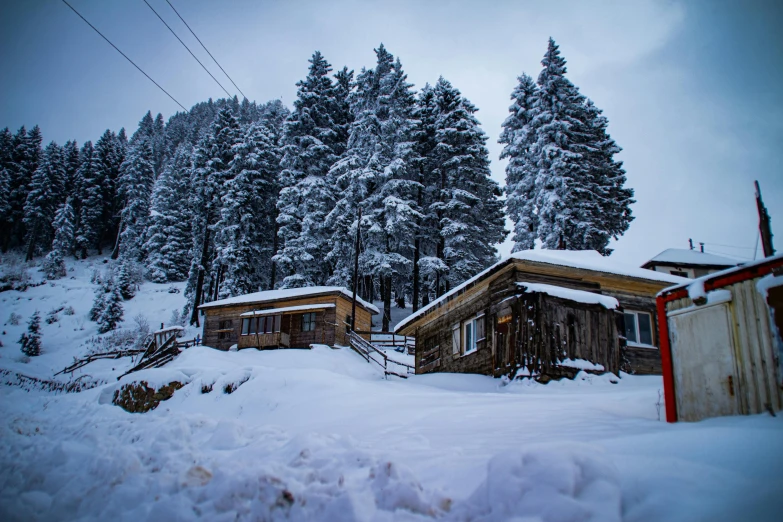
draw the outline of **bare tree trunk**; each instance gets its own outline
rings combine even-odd
[[[36,240],[38,229],[38,224],[36,223],[31,231],[27,249],[26,260],[28,262],[33,260],[35,250]]]
[[[391,316],[391,308],[392,280],[391,276],[384,276],[382,279],[383,283],[383,300],[384,308],[383,312],[382,329],[384,331],[389,331]]]

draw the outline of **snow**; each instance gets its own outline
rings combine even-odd
[[[742,261],[696,250],[671,248],[663,251],[644,264],[659,264],[670,263],[676,265],[703,265],[708,266],[731,267],[739,265]]]
[[[157,334],[165,333],[173,331],[184,331],[185,329],[184,327],[180,326],[172,326],[157,330],[152,333]]]
[[[396,324],[394,331],[398,330],[440,305],[465,288],[482,279],[488,274],[515,259],[595,271],[670,283],[682,283],[691,281],[689,279],[629,265],[618,262],[591,250],[578,251],[556,250],[525,250],[514,253],[464,282],[442,296]]]
[[[386,379],[350,349],[314,345],[311,350],[288,350],[223,352],[200,346],[187,349],[164,368],[144,370],[116,381],[107,364],[128,367],[129,359],[94,362],[80,370],[81,375],[103,376],[110,383],[80,393],[56,394],[0,386],[0,520],[215,520],[478,521],[535,520],[547,522],[596,521],[777,521],[783,505],[783,418],[763,415],[711,419],[696,423],[662,423],[661,377],[578,373],[576,379],[541,384],[528,379],[511,381],[469,374],[434,374]],[[83,351],[83,339],[95,334],[95,325],[87,321],[81,331],[77,321],[88,312],[92,294],[87,263],[78,262],[72,279],[0,295],[3,314],[18,313],[24,317],[19,326],[6,325],[0,367],[49,376]],[[51,325],[42,321],[44,354],[25,363],[18,361],[19,347],[7,339],[17,338],[31,312],[65,302],[73,305],[77,313]],[[185,386],[151,412],[133,415],[110,403],[112,394],[120,385],[143,380],[155,388],[176,380]],[[124,302],[126,317],[142,310],[159,319],[183,304],[182,294],[168,294],[167,286],[144,283],[134,299]]]
[[[253,304],[288,299],[327,294],[339,292],[349,299],[352,299],[352,292],[343,287],[335,286],[313,286],[307,287],[272,290],[252,293],[235,297],[218,300],[200,306],[201,309],[211,308],[221,306],[241,304]],[[380,314],[378,308],[362,299],[357,296],[357,302],[370,311],[375,314]]]
[[[594,363],[583,359],[573,359],[567,358],[559,362],[560,365],[566,367],[575,368],[583,370],[589,370],[602,371],[605,369],[603,365]]]
[[[756,284],[758,291],[764,296],[765,300],[768,296],[769,289],[776,287],[783,286],[783,276],[777,276],[771,273],[756,281],[758,282]]]
[[[616,309],[620,306],[616,298],[585,291],[566,288],[554,285],[523,282],[518,282],[517,285],[524,288],[526,293],[543,293],[552,296],[576,302],[588,304],[599,304],[608,309]]]
[[[240,314],[241,317],[243,317],[273,315],[290,312],[313,310],[321,310],[331,308],[335,308],[335,304],[328,304],[306,305],[302,305],[278,308],[275,308],[253,311]]]

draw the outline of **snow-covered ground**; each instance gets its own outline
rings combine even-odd
[[[149,370],[115,381],[125,361],[98,361],[81,370],[112,382],[81,393],[59,395],[0,386],[0,520],[327,520],[473,520],[608,521],[779,520],[783,505],[783,420],[766,415],[714,419],[697,423],[668,424],[659,420],[660,377],[623,376],[616,385],[608,376],[579,375],[576,380],[541,385],[525,381],[511,382],[475,375],[436,374],[389,380],[349,349],[220,352],[203,347],[188,349],[164,369]],[[80,262],[72,278],[20,292],[0,293],[3,322],[13,311],[24,317],[19,327],[5,326],[0,367],[47,378],[78,355],[96,327],[83,317],[93,301],[87,266]],[[150,383],[181,382],[186,385],[151,413],[130,414],[110,403],[113,391],[124,382],[143,379]],[[45,312],[67,300],[77,313],[43,328],[44,355],[24,363],[15,342],[34,308]],[[140,311],[149,314],[150,323],[168,322],[171,310],[182,306],[182,294],[168,294],[168,285],[145,284],[137,297],[125,303],[127,320]],[[226,384],[240,384],[232,394],[223,393]]]

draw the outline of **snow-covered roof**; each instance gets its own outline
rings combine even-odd
[[[525,293],[543,293],[552,296],[576,302],[588,304],[599,304],[608,309],[615,309],[619,307],[619,303],[616,298],[591,292],[567,288],[554,285],[546,284],[523,282],[518,282],[517,285],[523,288]]]
[[[241,317],[260,316],[276,315],[285,313],[305,311],[329,309],[330,308],[335,308],[335,305],[330,303],[321,304],[303,305],[269,309],[252,311],[240,314]]]
[[[339,293],[351,300],[352,294],[347,288],[336,286],[314,286],[297,288],[272,290],[252,293],[211,302],[201,305],[199,309],[205,309],[231,305],[252,304],[290,299],[309,297]],[[359,304],[373,314],[379,314],[380,312],[376,306],[362,299],[357,296],[357,304]]]
[[[677,284],[690,281],[689,279],[625,264],[601,255],[598,251],[588,250],[575,251],[569,250],[526,250],[513,253],[508,257],[495,264],[459,285],[439,298],[402,320],[394,327],[394,331],[398,330],[437,307],[470,285],[480,280],[493,271],[515,259],[587,270],[653,281]]]
[[[645,265],[670,263],[676,265],[698,265],[722,267],[731,267],[739,265],[742,261],[726,257],[694,250],[670,248],[663,251],[648,261]]]
[[[751,271],[757,266],[772,262],[776,262],[783,259],[783,253],[779,254],[744,264],[745,265],[731,267],[723,270],[706,275],[696,279],[688,280],[686,282],[668,287],[660,291],[658,295],[668,294],[682,288],[689,288],[689,295],[697,296],[699,292],[704,292],[704,285],[707,281],[719,278],[737,272]]]

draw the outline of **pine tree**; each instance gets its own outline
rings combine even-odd
[[[11,160],[7,170],[9,174],[10,188],[10,198],[11,210],[10,215],[11,229],[4,239],[4,250],[12,244],[20,244],[27,235],[26,224],[24,220],[27,197],[30,190],[30,184],[34,173],[38,167],[42,152],[41,148],[42,138],[40,128],[36,126],[28,132],[23,125],[11,140]]]
[[[41,351],[40,313],[37,310],[31,317],[28,326],[27,332],[23,333],[18,341],[21,346],[21,350],[23,354],[30,357],[40,355]]]
[[[242,143],[235,148],[237,154],[231,164],[232,177],[225,184],[224,194],[221,199],[220,219],[215,226],[217,233],[215,240],[216,248],[216,263],[225,275],[220,288],[219,297],[230,297],[268,288],[274,226],[272,219],[276,193],[275,180],[280,160],[276,146],[268,129],[263,125],[252,124],[247,130]]]
[[[205,134],[195,151],[193,158],[193,165],[191,207],[194,211],[193,226],[193,256],[185,292],[191,317],[191,324],[198,324],[198,306],[204,302],[214,299],[219,287],[221,276],[220,266],[212,267],[212,261],[215,255],[214,242],[214,225],[220,216],[221,203],[220,198],[226,181],[230,179],[232,162],[236,152],[235,147],[241,143],[242,138],[238,122],[230,109],[225,108],[220,110],[209,132]],[[205,293],[205,283],[209,285]]]
[[[44,264],[44,271],[50,279],[65,277],[66,271],[64,257],[73,251],[75,232],[75,215],[72,204],[72,199],[70,196],[60,207],[56,213],[53,224],[54,230],[54,240],[52,246],[52,250],[46,257]]]
[[[612,251],[606,247],[611,239],[624,233],[632,219],[630,206],[633,202],[633,191],[624,187],[625,175],[621,164],[612,157],[620,150],[606,132],[607,122],[600,112],[566,77],[566,63],[554,41],[550,38],[536,92],[523,75],[512,97],[515,101],[510,110],[512,114],[505,123],[501,142],[507,144],[502,155],[510,160],[507,177],[508,208],[515,225],[515,250],[530,248],[536,236],[541,240],[544,248],[593,249],[607,255]]]
[[[69,197],[76,195],[77,190],[77,172],[81,165],[81,161],[80,150],[75,140],[68,140],[63,147],[64,169],[63,191],[62,198],[63,201]]]
[[[191,159],[192,149],[184,143],[178,148],[174,157],[165,168],[155,184],[151,201],[150,225],[147,231],[147,240],[144,247],[148,254],[147,268],[149,277],[152,281],[160,283],[184,280],[187,276],[191,258],[192,238],[191,228],[193,215],[188,201],[190,185],[190,176],[192,168]]]
[[[448,278],[449,288],[459,284],[495,262],[497,254],[494,245],[502,242],[506,235],[499,187],[490,177],[488,152],[486,148],[486,138],[474,114],[477,110],[458,90],[441,77],[435,87],[435,95],[438,108],[438,117],[436,121],[436,159],[441,180],[446,182],[441,185],[440,237],[442,241],[442,255],[437,256],[449,267]]]
[[[130,145],[125,160],[122,165],[120,177],[120,194],[124,202],[121,214],[122,230],[120,234],[120,255],[125,259],[136,261],[141,261],[144,256],[143,244],[150,211],[150,201],[154,180],[154,159],[151,139],[141,138]]]
[[[103,295],[102,302],[103,307],[100,314],[97,319],[99,333],[106,333],[115,329],[118,324],[122,321],[123,317],[122,296],[119,287],[113,278],[109,278],[106,284],[106,291]]]
[[[131,269],[129,260],[124,260],[120,264],[115,281],[117,289],[119,290],[121,297],[125,300],[131,299],[135,296],[136,290],[136,284]]]
[[[500,136],[499,143],[505,144],[500,159],[508,158],[509,162],[506,168],[506,206],[508,215],[514,224],[513,237],[514,244],[512,252],[534,248],[539,223],[536,211],[536,180],[538,172],[536,158],[532,152],[536,137],[535,127],[533,125],[537,100],[537,86],[531,77],[524,73],[518,78],[519,83],[512,93],[511,98],[513,102],[509,109],[510,114],[502,125],[503,129]]]
[[[377,277],[383,289],[384,310],[383,328],[388,330],[392,287],[403,285],[410,269],[416,222],[422,216],[416,204],[417,186],[413,142],[415,98],[401,64],[382,45],[376,50],[377,62],[375,69],[363,71],[357,78],[357,90],[352,99],[355,116],[345,156],[331,168],[330,177],[341,196],[326,220],[332,231],[332,248],[326,259],[335,264],[335,271],[331,279],[334,283],[348,285],[352,270],[353,235],[351,229],[357,226],[355,217],[360,206],[363,212],[361,224],[364,250],[361,262],[364,273]]]
[[[0,246],[5,254],[11,238],[11,234],[13,225],[11,212],[12,212],[11,178],[13,151],[13,136],[7,127],[0,131]]]
[[[297,83],[298,92],[294,110],[284,127],[281,181],[282,186],[277,204],[280,247],[274,259],[286,276],[283,282],[283,288],[324,284],[330,275],[330,265],[323,260],[327,253],[330,235],[323,221],[334,205],[334,195],[326,177],[344,145],[340,141],[343,130],[335,120],[345,116],[339,112],[343,109],[336,97],[335,87],[328,75],[331,70],[330,65],[317,50],[309,61],[310,65],[308,77]]]
[[[105,308],[106,294],[108,293],[110,280],[108,279],[96,281],[97,285],[94,292],[94,299],[93,304],[89,312],[88,316],[91,321],[96,322],[101,316]]]
[[[85,259],[89,248],[96,248],[100,253],[101,237],[105,223],[103,219],[103,176],[101,172],[98,155],[91,142],[87,141],[83,146],[80,153],[80,166],[76,173],[76,179],[75,184],[77,188],[79,217],[75,240],[77,250],[81,252],[81,257]]]
[[[62,181],[64,177],[64,167],[61,148],[52,141],[45,149],[40,162],[30,182],[30,190],[27,196],[24,209],[24,220],[27,231],[27,261],[32,260],[36,252],[41,249],[47,249],[52,239],[52,223],[62,189]]]

